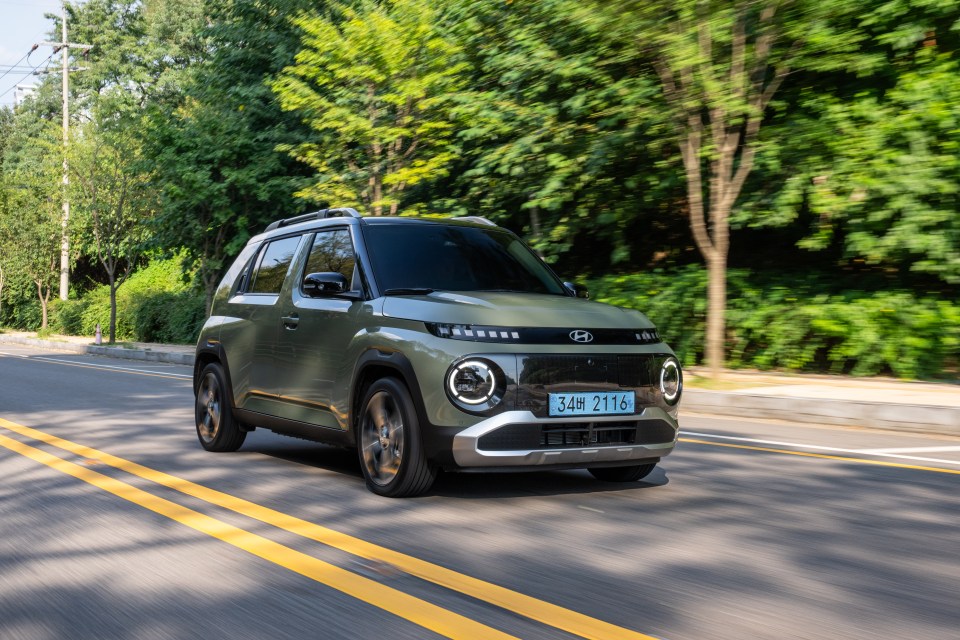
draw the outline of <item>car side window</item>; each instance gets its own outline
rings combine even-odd
[[[300,236],[279,239],[270,242],[261,253],[258,261],[250,277],[250,284],[247,288],[248,293],[276,294],[280,293],[286,274],[300,241]]]
[[[344,276],[351,284],[351,291],[359,288],[359,283],[355,275],[356,259],[350,234],[347,229],[335,229],[337,230],[321,231],[317,232],[307,262],[304,275],[325,272],[337,272]]]

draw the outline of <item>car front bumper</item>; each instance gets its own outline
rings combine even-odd
[[[639,415],[580,418],[539,418],[529,411],[507,411],[482,421],[456,434],[453,439],[452,452],[456,465],[462,469],[535,468],[581,468],[607,466],[625,466],[653,461],[669,454],[676,445],[678,426],[676,420],[663,410],[655,407],[647,407]]]

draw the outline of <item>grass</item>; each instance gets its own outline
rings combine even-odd
[[[62,337],[54,333],[52,329],[49,328],[45,329],[41,329],[36,332],[37,339],[45,340],[63,342],[67,342]]]
[[[693,388],[716,391],[732,391],[757,387],[757,381],[737,381],[726,379],[715,380],[715,379],[693,375],[688,373],[684,375],[684,385]]]

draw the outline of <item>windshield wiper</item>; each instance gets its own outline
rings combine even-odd
[[[389,296],[396,295],[426,295],[434,292],[435,290],[431,288],[415,288],[394,288],[388,289],[383,292],[383,295]]]

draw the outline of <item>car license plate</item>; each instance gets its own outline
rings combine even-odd
[[[549,393],[549,416],[613,415],[620,414],[633,414],[635,407],[635,397],[633,392],[580,392],[576,393]]]

